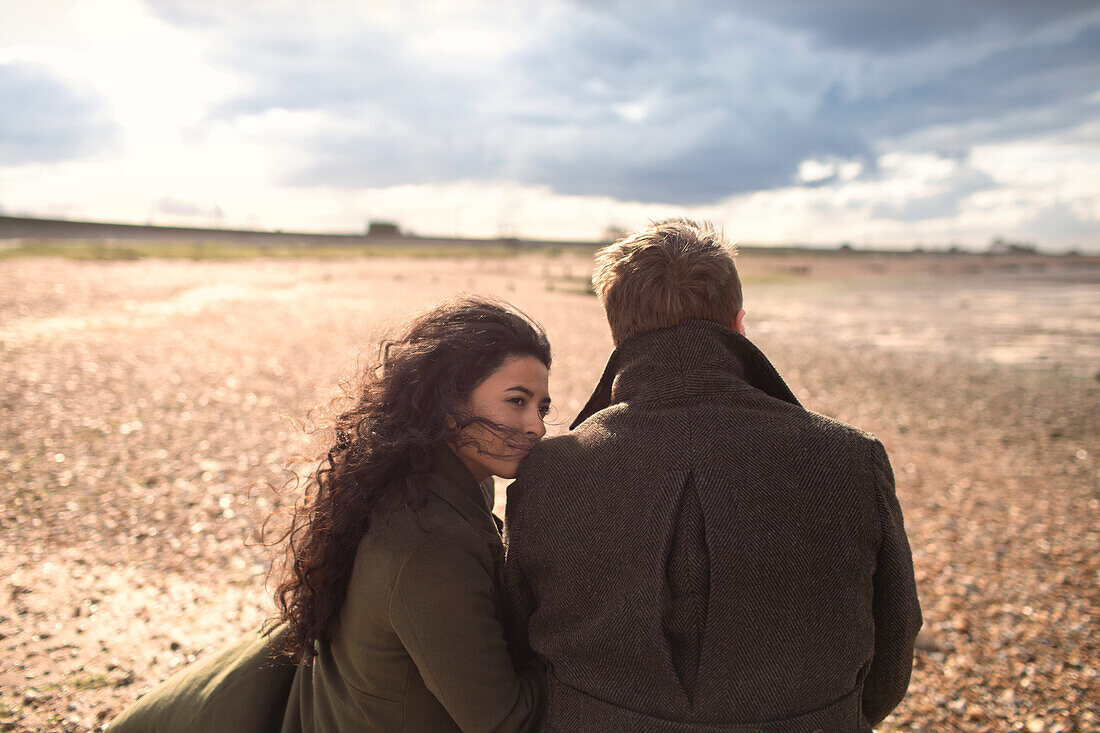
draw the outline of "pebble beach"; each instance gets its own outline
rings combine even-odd
[[[0,731],[97,731],[128,703],[182,666],[258,627],[274,610],[266,576],[276,551],[262,542],[263,522],[297,498],[287,465],[316,448],[315,426],[344,379],[370,363],[388,323],[457,292],[490,293],[514,302],[547,327],[554,349],[550,435],[564,432],[600,375],[612,344],[598,303],[589,290],[590,255],[567,252],[491,257],[84,261],[40,256],[0,260]],[[768,254],[748,250],[740,255],[749,337],[768,355],[805,407],[875,433],[889,452],[913,553],[924,616],[909,694],[879,731],[1091,731],[1100,728],[1100,270],[1100,258],[909,255]],[[497,490],[498,511],[503,509],[505,481]]]

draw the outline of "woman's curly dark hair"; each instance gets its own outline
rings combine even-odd
[[[276,541],[287,541],[285,574],[275,590],[277,621],[286,622],[285,651],[306,663],[317,653],[316,643],[327,639],[331,625],[343,605],[358,545],[371,526],[372,516],[381,503],[396,499],[415,511],[426,499],[425,480],[432,468],[432,452],[473,422],[483,422],[461,410],[474,388],[511,356],[534,356],[549,368],[552,356],[547,336],[538,324],[505,302],[477,296],[463,296],[442,303],[408,320],[396,338],[383,342],[379,362],[364,372],[349,396],[353,404],[334,418],[335,441],[306,482],[304,496],[295,506],[288,529]]]

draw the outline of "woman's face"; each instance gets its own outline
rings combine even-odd
[[[515,477],[520,462],[545,434],[544,419],[551,402],[548,391],[548,369],[539,359],[527,355],[509,357],[502,364],[474,389],[464,407],[466,413],[504,427],[507,431],[494,431],[479,423],[474,423],[463,430],[458,444],[451,447],[477,480],[481,481],[491,475],[509,478]]]

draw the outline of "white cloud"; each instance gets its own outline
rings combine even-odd
[[[54,26],[46,30],[33,20],[28,24],[42,32],[39,40],[13,43],[0,50],[0,60],[28,60],[49,66],[59,73],[74,79],[85,80],[105,95],[113,109],[115,116],[135,141],[158,139],[198,120],[212,102],[233,90],[232,76],[202,61],[203,47],[199,38],[157,19],[138,0],[83,0],[68,5],[68,12],[55,17]]]
[[[614,112],[626,121],[633,123],[641,123],[650,115],[650,104],[644,101],[640,100],[638,101],[630,102],[612,105]]]
[[[819,188],[791,187],[731,198],[710,215],[724,223],[727,231],[745,241],[823,244],[847,241],[866,246],[908,247],[915,243],[941,247],[955,243],[982,248],[994,237],[1027,238],[1057,250],[1073,247],[1100,250],[1100,189],[1090,183],[1100,175],[1100,144],[1027,141],[977,147],[966,159],[922,154],[889,153],[876,160],[877,176],[839,181]],[[937,203],[942,193],[953,210],[943,215],[912,218],[889,216],[890,211],[904,211],[923,199]]]

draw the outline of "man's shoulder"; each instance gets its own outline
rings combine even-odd
[[[576,432],[566,434],[546,439],[535,446],[521,464],[517,476],[517,480],[528,481],[546,476],[545,468],[561,465],[563,461],[576,456],[580,453]]]
[[[606,448],[618,435],[612,424],[616,416],[625,414],[630,408],[625,404],[615,404],[590,416],[568,433],[543,440],[531,451],[520,467],[520,475],[542,471],[547,467],[560,468],[575,465],[581,466],[599,454],[601,448]]]
[[[515,511],[519,506],[539,501],[538,497],[557,495],[560,487],[568,485],[591,470],[591,457],[578,439],[578,430],[541,441],[521,463],[514,482],[507,488],[507,512],[506,523],[515,516]]]
[[[880,440],[872,433],[829,416],[811,411],[805,409],[799,433],[806,437],[805,444],[817,446],[817,452],[851,464],[869,467],[885,459],[885,450]]]
[[[808,410],[804,410],[805,418],[813,428],[842,440],[850,441],[861,446],[872,446],[879,441],[875,435],[860,428],[843,422],[835,418]]]

